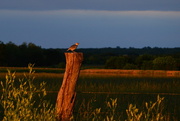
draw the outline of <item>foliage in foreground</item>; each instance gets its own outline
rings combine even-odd
[[[0,103],[3,107],[4,111],[4,116],[3,121],[18,121],[22,120],[25,121],[29,120],[36,121],[44,121],[46,120],[51,121],[55,121],[55,108],[47,101],[43,99],[46,95],[45,83],[44,82],[40,83],[39,87],[37,87],[33,84],[34,76],[33,77],[34,71],[32,70],[33,66],[31,63],[28,67],[29,67],[29,72],[28,74],[24,74],[24,78],[23,79],[15,80],[15,73],[8,72],[6,76],[6,81],[4,82],[1,81],[2,91],[1,99]],[[86,103],[82,103],[78,111],[76,116],[75,114],[72,120],[77,121],[79,120],[84,121],[82,120],[91,121],[118,121],[121,119],[122,115],[117,113],[117,112],[121,112],[117,107],[117,99],[110,99],[110,100],[106,102],[106,107],[107,109],[105,113],[101,107],[93,109],[91,106],[91,102]],[[131,104],[129,105],[127,111],[126,109],[127,118],[123,118],[127,121],[167,121],[169,120],[167,116],[163,114],[163,108],[162,101],[165,99],[158,96],[156,102],[145,103],[145,105],[144,109],[140,111],[136,106],[136,105]]]
[[[34,78],[33,73],[34,75],[34,71],[32,69],[33,65],[31,64],[29,64],[28,69],[29,67],[29,72],[28,74],[24,74],[24,78],[23,79],[15,80],[15,73],[11,73],[9,70],[8,73],[6,76],[6,81],[4,82],[1,81],[2,91],[3,91],[0,102],[4,110],[4,116],[3,121],[17,121],[24,120],[22,121],[32,120],[36,121],[40,120],[55,120],[54,109],[51,104],[50,104],[45,100],[42,99],[46,96],[46,91],[44,87],[45,85],[45,83],[44,82],[40,83],[39,88],[35,87],[33,83]]]
[[[122,115],[121,114],[119,110],[118,108],[117,110],[117,98],[115,99],[110,98],[110,100],[106,102],[106,105],[107,109],[105,113],[102,108],[98,108],[92,109],[92,107],[90,105],[92,104],[93,100],[87,103],[87,105],[82,104],[78,112],[79,117],[78,115],[76,118],[76,120],[87,121],[117,121],[122,120]],[[137,105],[130,104],[126,110],[127,118],[123,118],[126,121],[168,121],[170,120],[168,116],[164,114],[163,113],[163,107],[162,103],[164,99],[163,97],[161,98],[158,94],[157,99],[157,101],[153,102],[146,102],[143,110],[138,109],[136,106]]]

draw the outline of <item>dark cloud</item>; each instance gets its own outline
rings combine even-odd
[[[95,10],[152,10],[171,11],[180,11],[180,0],[0,0],[0,9],[4,9],[23,10],[51,10],[70,9],[76,9]]]
[[[73,43],[78,42],[80,43],[80,47],[114,47],[118,46],[123,47],[142,47],[146,46],[155,47],[155,46],[162,47],[180,47],[180,40],[179,42],[180,35],[180,12],[174,11],[109,11],[96,11],[74,10],[45,11],[11,11],[0,11],[0,34],[1,32],[0,40],[5,42],[12,41],[15,43],[20,44],[24,42],[32,42],[43,47],[48,48],[63,48],[67,47]]]

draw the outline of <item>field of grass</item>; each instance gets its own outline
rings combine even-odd
[[[180,119],[179,112],[180,114],[180,79],[179,72],[172,72],[158,71],[150,71],[126,70],[96,70],[90,69],[92,70],[82,70],[78,81],[76,89],[77,93],[77,98],[76,100],[74,113],[75,117],[79,119],[85,117],[81,120],[84,120],[92,115],[93,111],[101,107],[101,116],[106,116],[106,113],[110,113],[107,108],[106,103],[112,99],[117,99],[117,105],[115,113],[116,120],[120,119],[122,120],[126,119],[126,110],[130,104],[136,105],[139,109],[144,110],[145,102],[149,102],[151,101],[155,102],[158,94],[162,97],[165,97],[163,104],[163,107],[165,111],[164,114],[171,119],[176,120]],[[63,75],[64,69],[44,68],[34,68],[35,72],[34,74],[35,78],[34,82],[36,86],[43,81],[46,82],[46,86],[47,94],[45,98],[50,101],[54,106],[56,99],[57,93],[61,85],[63,79]],[[23,78],[24,74],[28,72],[28,68],[8,68],[8,69],[16,72],[16,79]],[[7,68],[0,68],[0,81],[5,81],[5,77]]]

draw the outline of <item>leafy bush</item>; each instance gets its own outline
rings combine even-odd
[[[154,69],[163,70],[175,70],[177,66],[176,62],[174,58],[170,56],[167,56],[163,57],[158,57],[153,60]]]
[[[120,56],[113,56],[111,57],[106,61],[105,68],[108,68],[111,69],[109,68],[114,69],[122,69],[127,62],[128,61],[126,57]]]

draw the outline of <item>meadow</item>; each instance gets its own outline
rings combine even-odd
[[[99,117],[105,117],[109,115],[114,116],[114,120],[118,121],[119,120],[125,120],[128,116],[126,110],[132,104],[136,106],[140,110],[144,111],[146,102],[149,102],[149,104],[157,100],[157,96],[164,97],[161,109],[165,110],[162,113],[166,116],[166,120],[180,120],[180,115],[179,117],[180,109],[180,79],[179,72],[152,71],[129,71],[122,70],[117,72],[117,70],[92,70],[94,69],[88,70],[81,70],[81,71],[77,85],[76,89],[77,97],[74,109],[74,120],[92,120],[92,117],[96,112]],[[44,81],[46,84],[45,86],[47,93],[45,97],[46,100],[50,101],[51,104],[55,105],[56,99],[57,94],[62,82],[64,70],[56,68],[34,68],[35,72],[34,74],[35,78],[33,83],[38,86],[38,84]],[[24,73],[28,73],[28,68],[8,68],[10,70],[13,72],[16,71],[16,79],[24,77]],[[2,68],[0,68],[0,80],[5,82],[5,76],[7,72],[7,68]],[[108,102],[114,104],[113,101],[117,104],[113,110],[109,110],[109,107],[107,106]],[[112,104],[110,107],[113,108]]]

